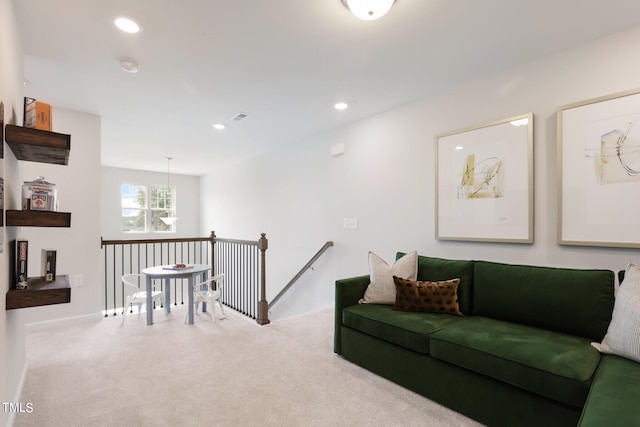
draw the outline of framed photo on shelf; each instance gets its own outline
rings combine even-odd
[[[443,240],[525,243],[533,243],[533,113],[528,113],[457,131],[436,135],[436,239]]]
[[[640,204],[637,199],[640,192],[640,88],[558,107],[557,113],[558,129],[558,244],[563,245],[573,245],[615,247],[640,247]]]

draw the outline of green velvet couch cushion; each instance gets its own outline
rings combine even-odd
[[[505,320],[579,336],[600,342],[606,333],[612,314],[614,303],[614,272],[607,270],[570,269],[514,265],[482,261],[474,261],[473,314]]]
[[[473,265],[473,261],[457,260],[451,260],[418,255],[418,266],[417,281],[444,281],[457,278],[461,278],[458,287],[458,296],[460,311],[465,315],[471,314],[472,306],[472,295],[474,276]],[[404,256],[404,252],[397,252],[396,259]]]
[[[592,377],[599,363],[600,355],[591,345],[588,339],[547,330],[478,316],[471,316],[436,332],[430,336],[430,353],[432,357],[488,376],[529,391],[575,407],[582,407],[587,397]]]
[[[640,396],[640,364],[620,357],[609,355],[603,355],[599,366],[594,377],[592,386],[579,423],[580,427],[623,426],[640,426],[640,411],[638,407],[638,396]]]
[[[438,313],[412,312],[404,312],[393,310],[392,306],[376,304],[359,304],[344,309],[342,323],[348,327],[414,351],[425,354],[429,354],[429,334],[439,330],[458,321],[461,317]]]

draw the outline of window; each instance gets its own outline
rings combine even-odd
[[[159,185],[151,185],[125,184],[121,185],[121,208],[122,232],[175,232],[175,224],[167,225],[160,218],[171,216],[175,216],[175,188]]]

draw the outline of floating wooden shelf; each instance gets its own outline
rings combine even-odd
[[[63,134],[12,125],[5,125],[5,141],[18,160],[63,165],[67,165],[69,160],[70,146],[70,135]],[[40,277],[27,279],[27,289],[9,289],[6,295],[6,310],[57,304],[69,303],[71,291],[68,276],[64,275],[58,275],[55,281],[46,282]],[[54,227],[70,227],[71,213],[46,211],[6,210],[5,226]]]
[[[70,227],[71,213],[62,212],[23,210],[6,210],[6,226],[48,227]]]
[[[70,149],[70,135],[23,127],[12,125],[6,125],[5,130],[5,139],[8,145],[18,160],[64,165],[68,164]]]
[[[71,291],[67,275],[58,275],[55,281],[49,282],[45,282],[42,277],[34,278],[29,278],[27,281],[28,285],[27,289],[10,289],[6,295],[6,310],[33,307],[65,303],[69,303]]]

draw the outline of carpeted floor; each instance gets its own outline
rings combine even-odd
[[[384,426],[479,426],[468,419],[344,360],[333,353],[333,310],[327,309],[277,321],[266,327],[227,312],[227,319],[212,323],[208,313],[198,313],[194,326],[183,324],[184,308],[179,306],[168,315],[156,310],[154,326],[146,326],[144,315],[131,314],[123,326],[119,317],[59,329],[30,333],[27,339],[28,371],[21,402],[33,404],[33,412],[17,414],[15,426]]]

